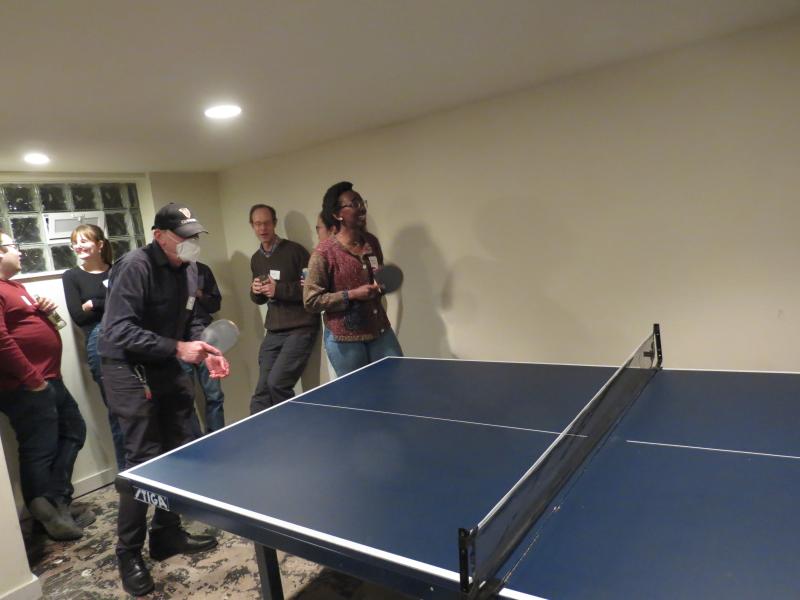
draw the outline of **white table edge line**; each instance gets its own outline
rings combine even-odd
[[[730,449],[707,447],[657,442],[653,442],[638,440],[626,440],[626,442],[634,444],[655,446],[697,450],[712,452],[727,453],[777,458],[782,458],[796,460],[800,460],[800,456],[759,452]]]
[[[696,372],[705,373],[746,374],[781,375],[799,375],[800,371],[789,371],[753,370],[729,369],[699,368],[671,367],[662,367],[662,371],[675,372]]]
[[[513,600],[548,600],[540,596],[531,595],[526,593],[517,591],[512,589],[502,588],[498,594],[499,597],[505,598],[509,598]]]
[[[524,431],[554,435],[559,435],[561,431],[554,431],[503,425],[439,417],[402,413],[357,407],[351,407],[301,401],[294,401],[294,404],[299,404],[333,409],[348,410],[402,417],[441,421],[461,424],[499,428]]]
[[[520,361],[493,359],[476,359],[454,358],[430,357],[404,356],[402,357],[385,357],[380,360],[402,360],[411,361],[415,360],[426,361],[455,362],[466,363],[464,362],[475,363],[500,364],[527,365],[556,366],[579,367],[597,368],[616,369],[618,366],[602,364],[574,363],[558,363],[542,361]]]
[[[269,524],[322,541],[334,544],[374,557],[391,562],[452,581],[459,582],[460,577],[459,573],[389,552],[361,544],[336,536],[298,525],[210,498],[133,474],[127,476],[128,480],[150,486],[155,489],[164,491],[245,517]]]

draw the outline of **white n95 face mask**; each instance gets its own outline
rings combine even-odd
[[[201,248],[199,240],[194,238],[190,239],[187,239],[181,242],[176,245],[176,252],[179,259],[184,262],[190,262],[195,261],[200,257]]]

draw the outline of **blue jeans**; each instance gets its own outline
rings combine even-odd
[[[7,415],[15,432],[18,444],[21,489],[26,505],[34,498],[42,496],[54,502],[71,502],[73,491],[71,481],[74,464],[79,451],[83,446],[86,435],[86,427],[76,402],[60,379],[51,379],[44,390],[37,392],[22,390],[0,392],[0,410]]]
[[[196,365],[179,361],[183,369],[193,381],[196,374],[204,393],[206,402],[205,409],[205,420],[207,433],[221,429],[225,426],[224,419],[224,394],[221,387],[221,380],[212,378],[204,361]],[[199,424],[195,413],[193,420],[193,426],[194,432],[197,436],[201,435]]]
[[[403,352],[392,328],[388,328],[377,338],[371,341],[339,342],[334,340],[331,331],[325,328],[323,337],[325,350],[338,378],[359,368],[385,357],[394,356],[403,357]]]
[[[97,347],[100,330],[100,322],[92,330],[85,340],[88,366],[94,380],[100,388],[101,396],[106,408],[108,408],[108,404],[102,378],[101,365],[101,357],[99,356]],[[125,470],[125,454],[123,434],[117,419],[111,412],[108,412],[108,420],[110,427],[114,448],[116,463],[119,471]]]

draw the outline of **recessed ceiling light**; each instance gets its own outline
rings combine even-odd
[[[242,112],[240,107],[237,105],[227,104],[225,105],[219,105],[210,107],[205,110],[205,116],[211,119],[229,119],[238,116]]]
[[[24,161],[30,164],[35,165],[42,165],[50,163],[50,158],[46,155],[42,153],[38,152],[31,152],[24,155]]]

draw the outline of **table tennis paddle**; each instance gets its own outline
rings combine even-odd
[[[374,272],[374,281],[380,286],[383,293],[385,294],[394,292],[401,287],[404,278],[402,270],[397,265],[391,264],[386,264]]]
[[[229,320],[221,319],[213,322],[205,328],[201,335],[201,340],[215,347],[224,353],[231,349],[239,339],[240,333],[238,328],[235,323]]]

